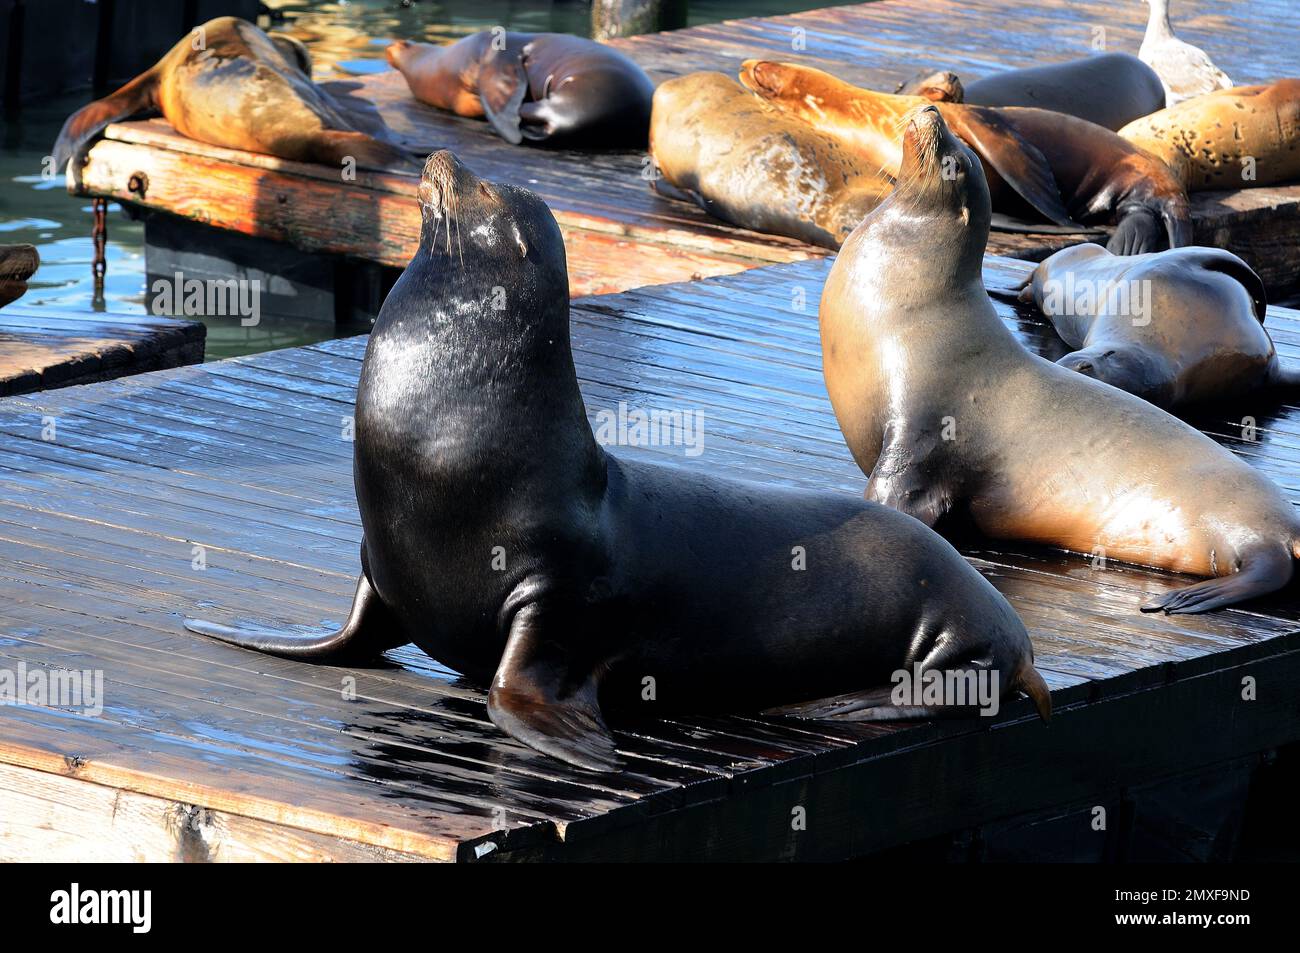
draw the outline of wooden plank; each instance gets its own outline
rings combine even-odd
[[[130,374],[202,362],[206,328],[201,322],[150,316],[111,315],[31,306],[19,302],[0,310],[0,396],[107,380]]]
[[[4,823],[0,826],[0,862],[20,862],[38,858],[46,862],[106,863],[173,862],[389,862],[422,859],[415,856],[297,830],[223,812],[82,781],[56,774],[0,764],[0,801],[5,807]]]

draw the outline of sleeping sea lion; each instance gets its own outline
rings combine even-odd
[[[350,158],[366,169],[413,173],[420,167],[381,128],[371,125],[368,132],[330,95],[310,80],[310,58],[301,43],[287,36],[269,36],[253,24],[235,17],[222,17],[207,22],[178,42],[157,64],[110,95],[78,110],[64,124],[53,151],[56,169],[64,169],[72,159],[71,174],[75,182],[90,142],[111,123],[159,113],[181,134],[201,142],[304,162],[338,165]]]
[[[585,38],[555,33],[510,33],[497,30],[479,32],[446,46],[398,41],[386,48],[387,61],[403,74],[414,97],[426,104],[472,118],[486,116],[495,130],[509,142],[554,140],[609,149],[645,147],[654,85],[642,69],[618,50]]]
[[[878,173],[841,144],[772,109],[721,73],[693,73],[666,81],[655,91],[650,138],[652,155],[660,175],[653,184],[661,194],[693,200],[712,215],[736,225],[761,232],[784,235],[834,249],[893,188],[893,178]]]
[[[1118,257],[1091,243],[1058,251],[1035,268],[1021,294],[1021,301],[1032,301],[1052,323],[1060,337],[1074,350],[1056,363],[1098,379],[1165,408],[1176,408],[1233,397],[1271,387],[1293,387],[1300,383],[1300,371],[1280,367],[1275,347],[1264,327],[1268,299],[1262,279],[1240,258],[1222,249],[1192,246],[1144,255]]]
[[[1038,109],[980,107],[941,102],[936,105],[953,131],[971,146],[981,159],[996,211],[1021,219],[1037,214],[1066,230],[1078,230],[1080,223],[1104,223],[1118,226],[1107,247],[1118,253],[1132,254],[1189,244],[1191,237],[1190,209],[1184,189],[1163,163],[1106,129],[1064,114]],[[767,102],[846,144],[888,173],[895,174],[901,162],[903,117],[926,99],[879,93],[855,87],[822,71],[797,65],[751,60],[742,65],[741,81]]]

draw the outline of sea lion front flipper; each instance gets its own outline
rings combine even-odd
[[[611,771],[620,766],[614,740],[603,719],[597,699],[597,678],[594,670],[574,671],[572,652],[545,632],[543,608],[531,603],[516,612],[510,628],[510,634],[492,683],[488,700],[488,713],[492,722],[506,734],[543,753],[588,770]]]
[[[1038,212],[1056,225],[1083,229],[1079,222],[1074,221],[1065,205],[1049,162],[1040,150],[1006,122],[992,113],[957,114],[954,109],[942,112],[953,131],[968,143],[986,164],[991,166],[1014,191]]]
[[[376,658],[385,650],[406,644],[409,640],[380,600],[363,572],[359,578],[349,617],[341,627],[330,631],[311,633],[290,630],[232,627],[202,620],[186,619],[183,624],[187,630],[240,647],[288,658],[345,663],[366,661]]]
[[[935,479],[927,460],[931,460],[941,441],[941,433],[934,431],[916,432],[897,420],[891,420],[885,427],[881,452],[872,471],[865,495],[868,499],[912,516],[932,528],[952,507],[952,494]]]
[[[527,95],[529,87],[527,74],[524,67],[522,51],[508,48],[500,50],[489,47],[483,58],[478,78],[480,98],[486,117],[500,136],[516,146],[523,140],[519,110]]]
[[[63,171],[71,160],[77,160],[71,174],[77,180],[87,145],[110,124],[158,110],[156,98],[158,70],[156,65],[130,81],[110,95],[86,105],[69,116],[62,127],[52,153],[56,171]]]

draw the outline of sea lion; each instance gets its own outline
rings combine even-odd
[[[1081,223],[1106,223],[1118,226],[1107,247],[1118,253],[1129,254],[1158,250],[1166,241],[1173,248],[1191,243],[1190,207],[1184,190],[1165,165],[1108,130],[1071,116],[1040,109],[982,107],[940,102],[935,104],[951,128],[979,154],[993,199],[995,209],[1015,219],[1038,215],[1067,230],[1077,230]],[[896,174],[901,158],[902,117],[926,99],[863,90],[811,67],[750,59],[742,65],[741,82],[769,103],[842,142],[888,173]]]
[[[1137,57],[1123,52],[1110,52],[1034,67],[1001,71],[971,82],[963,82],[950,72],[943,71],[924,75],[899,88],[898,92],[907,95],[919,95],[932,100],[996,107],[1020,107],[1044,109],[1067,114],[1114,131],[1137,119],[1165,108],[1165,90],[1157,73]]]
[[[1137,120],[1120,129],[1120,137],[1163,160],[1188,191],[1261,187],[1300,179],[1300,79],[1291,78],[1266,85],[1246,86],[1205,94]]]
[[[414,97],[426,104],[472,118],[486,116],[495,130],[510,143],[552,140],[610,148],[644,148],[655,85],[637,64],[616,49],[570,34],[482,31],[445,46],[399,40],[386,48],[387,60],[403,74]]]
[[[412,640],[432,657],[490,688],[487,710],[494,724],[527,745],[586,769],[612,769],[618,762],[602,708],[633,707],[645,711],[735,711],[857,691],[860,697],[837,708],[855,718],[934,714],[936,707],[890,706],[890,674],[916,663],[924,670],[994,673],[1002,693],[1025,689],[1046,718],[1051,697],[1035,670],[1026,630],[1004,598],[946,542],[913,519],[846,494],[788,489],[717,479],[666,465],[619,459],[598,446],[587,418],[569,344],[569,288],[562,234],[545,204],[531,191],[481,180],[445,150],[429,157],[418,192],[423,218],[420,247],[382,306],[366,351],[356,399],[354,474],[363,532],[362,571],[351,616],[339,630],[314,637],[187,622],[189,629],[244,646],[302,659],[364,658]],[[794,569],[794,547],[804,547],[807,571]],[[647,683],[655,685],[655,703],[641,701]]]
[[[651,152],[660,175],[653,187],[662,194],[692,200],[714,216],[746,229],[787,236],[834,249],[893,188],[893,178],[880,174],[839,143],[770,108],[722,73],[700,72],[664,81],[655,92],[650,134]]]
[[[22,296],[27,291],[27,281],[36,271],[40,263],[39,253],[35,247],[29,244],[0,245],[0,308]]]
[[[1135,396],[1041,358],[1022,346],[1000,320],[982,285],[982,263],[989,232],[991,199],[977,156],[945,126],[941,105],[929,104],[909,115],[903,136],[904,152],[897,189],[846,241],[830,272],[821,297],[820,316],[826,386],[848,446],[869,480],[867,498],[894,506],[930,525],[958,511],[987,537],[1028,541],[1214,578],[1163,595],[1142,606],[1144,611],[1203,612],[1278,590],[1289,582],[1300,547],[1300,517],[1272,482],[1196,429]]]
[[[1268,305],[1263,281],[1239,257],[1218,248],[1188,247],[1145,255],[1118,257],[1091,243],[1064,249],[1038,265],[1023,288],[1020,300],[1033,302],[1051,322],[1062,339],[1076,351],[1057,360],[1060,365],[1098,379],[1167,409],[1240,395],[1266,387],[1300,385],[1300,371],[1280,368],[1274,345],[1263,325]]]
[[[74,159],[70,173],[76,181],[89,143],[110,123],[159,112],[179,133],[197,141],[299,161],[338,165],[350,158],[363,168],[414,173],[420,167],[389,137],[384,127],[363,123],[310,79],[310,58],[302,44],[286,36],[269,36],[253,24],[234,17],[221,17],[207,22],[179,41],[157,64],[110,95],[78,110],[65,121],[53,151],[56,168],[63,169]]]

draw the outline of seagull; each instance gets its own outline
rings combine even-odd
[[[1175,37],[1169,21],[1169,0],[1145,0],[1151,8],[1146,32],[1139,53],[1139,58],[1153,68],[1160,78],[1166,92],[1167,107],[1214,90],[1231,88],[1234,84],[1228,76],[1213,63],[1204,51]]]

